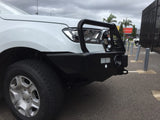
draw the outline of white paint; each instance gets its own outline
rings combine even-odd
[[[14,15],[0,14],[0,52],[2,52],[8,49],[18,47],[23,47],[32,48],[42,52],[65,52],[82,53],[82,51],[80,47],[80,43],[77,43],[73,42],[66,37],[62,31],[63,28],[70,27],[76,27],[79,21],[78,19],[74,19],[58,17],[36,16],[38,15],[26,15],[22,13],[24,15]],[[103,46],[98,44],[86,44],[87,47],[90,52],[94,52],[99,53],[105,52]],[[11,10],[13,9],[16,11],[18,10],[14,8],[7,10]],[[7,4],[6,6],[3,6],[6,8]]]

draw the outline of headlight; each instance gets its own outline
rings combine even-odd
[[[84,39],[86,43],[101,43],[101,38],[102,30],[98,29],[89,28],[85,28],[83,29],[84,35]],[[75,42],[79,42],[78,36],[78,32],[77,28],[66,28],[64,29],[63,30],[64,34],[71,40]]]

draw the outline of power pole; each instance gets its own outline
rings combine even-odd
[[[54,14],[54,10],[51,10],[50,12],[50,16],[53,16]]]
[[[37,0],[36,3],[37,4],[36,7],[37,8],[36,13],[38,16],[39,12],[39,0]]]

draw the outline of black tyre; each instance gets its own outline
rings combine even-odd
[[[63,90],[58,77],[55,72],[51,69],[45,64],[39,61],[33,60],[25,60],[16,63],[10,66],[5,76],[4,85],[4,91],[5,99],[10,108],[12,112],[18,120],[52,120],[54,119],[62,104],[63,98]]]

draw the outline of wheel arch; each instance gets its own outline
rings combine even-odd
[[[8,66],[16,62],[27,59],[32,59],[39,60],[46,63],[49,66],[57,72],[57,74],[62,74],[62,70],[61,72],[58,67],[52,62],[51,62],[45,54],[45,53],[39,51],[35,49],[24,47],[14,47],[16,48],[11,48],[6,50],[1,53],[0,54],[0,67],[1,65],[0,70],[0,89],[2,88],[3,82],[4,76],[6,71],[8,67]]]

